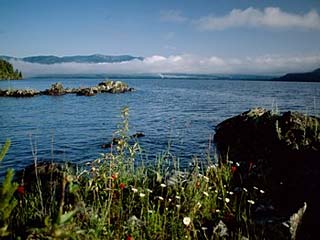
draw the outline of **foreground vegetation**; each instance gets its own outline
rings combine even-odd
[[[21,71],[15,70],[12,65],[12,64],[4,60],[1,60],[0,58],[0,80],[18,80],[23,78],[22,75]]]
[[[231,185],[236,166],[231,166],[229,162],[219,166],[213,163],[209,155],[205,165],[196,159],[192,160],[193,164],[189,171],[180,172],[178,160],[168,152],[158,157],[157,162],[149,166],[145,165],[138,142],[130,144],[128,129],[128,111],[126,107],[122,113],[123,120],[116,134],[119,139],[118,144],[111,149],[110,153],[104,154],[81,170],[68,166],[60,168],[53,167],[42,176],[35,156],[35,172],[33,181],[18,179],[15,184],[13,170],[8,170],[0,191],[0,236],[15,239],[19,238],[28,239],[163,239],[262,239],[263,231],[254,225],[251,216],[251,209],[259,195],[264,194],[264,190],[240,188],[236,189]],[[8,141],[1,150],[0,161],[10,146]],[[139,165],[135,164],[137,160],[141,162]]]

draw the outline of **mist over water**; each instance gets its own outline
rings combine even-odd
[[[201,79],[122,79],[137,91],[123,94],[100,94],[90,97],[72,95],[58,96],[38,96],[31,98],[0,98],[0,143],[3,144],[8,137],[11,141],[11,147],[2,164],[0,175],[4,173],[6,168],[11,167],[21,169],[33,162],[31,142],[37,155],[38,160],[69,161],[80,164],[91,161],[99,157],[99,153],[107,152],[109,149],[101,149],[101,144],[110,142],[120,120],[120,113],[122,108],[127,105],[130,110],[130,134],[137,132],[142,132],[146,135],[138,140],[148,157],[149,161],[153,161],[155,155],[167,150],[169,146],[173,154],[180,158],[182,167],[187,166],[193,156],[204,158],[210,142],[214,134],[214,129],[217,124],[226,119],[254,107],[261,106],[269,109],[277,107],[281,111],[300,111],[306,113],[320,115],[320,85],[316,83],[299,83],[277,82],[205,80]],[[20,81],[0,81],[0,88],[33,88],[39,90],[48,89],[53,82],[62,82],[65,87],[94,86],[103,80],[101,79],[69,78],[31,78]]]

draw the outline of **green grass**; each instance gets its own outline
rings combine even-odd
[[[169,153],[165,153],[158,157],[157,162],[149,166],[144,164],[140,147],[138,143],[129,144],[128,108],[122,111],[123,121],[115,135],[120,138],[118,145],[113,147],[110,152],[91,162],[87,167],[80,170],[66,167],[58,174],[48,173],[46,182],[41,180],[39,174],[33,182],[35,186],[29,190],[12,182],[12,175],[8,176],[1,188],[0,204],[4,202],[8,205],[12,202],[12,209],[4,214],[0,212],[0,225],[2,237],[29,239],[187,239],[258,239],[261,232],[256,231],[250,214],[251,208],[257,196],[256,192],[241,188],[235,191],[232,182],[234,169],[231,164],[217,165],[209,158],[203,165],[200,160],[192,159],[193,167],[189,171],[180,172],[178,160]],[[4,189],[12,191],[3,195]],[[136,161],[141,162],[138,166]]]

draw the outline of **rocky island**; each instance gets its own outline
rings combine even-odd
[[[56,83],[52,84],[51,88],[47,89],[43,91],[39,91],[32,89],[26,89],[10,90],[12,89],[4,90],[0,89],[0,97],[33,97],[39,95],[44,95],[59,96],[67,94],[75,94],[79,96],[93,96],[100,93],[123,93],[133,91],[134,89],[129,87],[126,83],[119,81],[104,81],[95,86],[91,87],[69,88],[64,88],[61,83]]]

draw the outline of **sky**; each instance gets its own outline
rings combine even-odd
[[[51,72],[55,71],[76,72],[86,71],[93,72],[131,73],[153,72],[218,73],[277,74],[294,71],[308,71],[320,67],[320,0],[314,0],[202,0],[160,1],[140,0],[119,0],[115,1],[101,0],[57,0],[53,1],[37,0],[0,0],[0,55],[20,57],[39,55],[55,55],[59,56],[100,54],[111,55],[127,54],[145,57],[144,61],[135,61],[121,64],[87,65],[68,64],[49,67],[19,63],[14,64],[28,72],[37,71]]]

